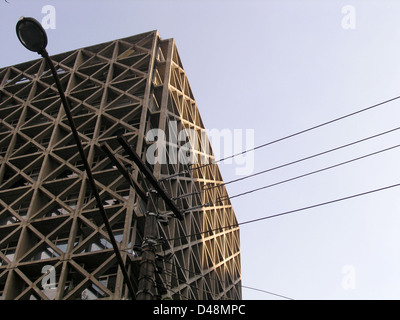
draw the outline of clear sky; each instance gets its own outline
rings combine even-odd
[[[174,38],[205,125],[209,129],[242,130],[244,136],[246,129],[254,130],[254,147],[396,97],[400,94],[400,2],[396,0],[326,0],[322,1],[300,0],[165,0],[97,1],[48,0],[42,1],[0,0],[0,68],[39,57],[21,46],[15,35],[15,25],[20,16],[31,16],[41,21],[46,14],[41,12],[44,6],[51,5],[56,9],[55,29],[48,29],[50,55],[157,29],[163,39]],[[295,299],[400,299],[400,187],[247,225],[241,227],[242,284]],[[400,183],[400,147],[371,157],[271,188],[232,199],[237,218],[241,222],[300,208]],[[400,99],[393,102],[255,151],[253,173],[349,143],[400,126]],[[400,131],[390,134],[227,186],[231,196],[400,144]],[[242,177],[236,169],[242,165],[235,159],[230,163],[221,163],[220,168],[225,182]],[[243,299],[283,299],[273,295],[243,288]]]

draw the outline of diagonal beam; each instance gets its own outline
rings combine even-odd
[[[136,153],[130,146],[126,138],[122,136],[118,136],[117,140],[125,150],[130,157],[135,163],[139,169],[145,176],[150,183],[157,192],[160,197],[164,200],[167,205],[179,220],[183,220],[183,215],[177,207],[175,203],[171,200],[171,196],[168,195],[166,191],[162,188],[153,174],[147,167]]]
[[[119,171],[124,177],[128,182],[136,191],[141,198],[145,201],[147,201],[147,196],[145,191],[132,179],[127,171],[124,167],[122,163],[115,157],[109,145],[105,142],[104,141],[101,145],[101,149],[104,151],[111,161],[112,161]]]

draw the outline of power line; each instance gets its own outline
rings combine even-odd
[[[278,294],[268,291],[264,290],[251,287],[242,285],[241,287],[243,288],[252,290],[262,292],[267,294],[272,295],[283,298],[289,300],[294,300],[294,299],[289,297]]]
[[[212,292],[208,290],[202,289],[198,287],[194,284],[192,283],[188,283],[185,281],[180,279],[174,274],[168,271],[164,270],[163,272],[168,275],[169,275],[182,284],[184,284],[192,288],[198,290],[196,291],[200,291],[214,295],[215,293],[216,292]],[[233,300],[231,299],[226,299],[229,300]],[[173,287],[171,286],[170,286],[171,288]]]
[[[189,277],[191,273],[192,274],[201,277],[208,277],[213,281],[219,281],[221,280],[216,277],[212,277],[212,276],[209,272],[205,274],[200,273],[190,270],[186,268],[181,267],[180,265],[169,261],[165,261],[165,263],[168,263],[172,265],[173,266],[180,268],[181,270],[189,272]],[[225,285],[230,285],[233,283],[227,283],[225,280]],[[200,290],[203,290],[199,288],[197,288]],[[212,293],[210,292],[206,290],[207,292]],[[190,285],[187,283],[186,283],[186,284]],[[214,270],[215,272],[215,269]]]
[[[242,288],[258,291],[272,295],[286,299],[290,300],[294,300],[295,299],[286,296],[274,293],[270,291],[267,291],[262,289],[258,289],[253,287],[241,285]],[[188,271],[190,275],[191,274],[203,277],[204,275],[200,273],[192,271],[186,268],[184,268],[177,264],[169,261],[165,261],[165,263],[169,263],[173,266],[180,268],[181,270]],[[196,286],[192,286],[192,284],[190,284],[184,281],[177,278],[176,277],[176,276],[169,272],[163,271],[169,274],[179,281],[180,281],[190,286],[199,290],[213,294],[215,294],[207,290],[201,289]],[[220,280],[214,277],[213,278],[210,274],[206,274],[210,277],[211,280],[216,280]]]
[[[173,200],[175,200],[195,195],[200,194],[204,191],[206,191],[224,186],[241,181],[269,172],[289,166],[295,164],[314,158],[320,156],[345,148],[371,139],[379,137],[386,134],[391,133],[395,131],[400,129],[400,127],[396,127],[396,128],[377,134],[355,141],[350,143],[333,148],[325,151],[290,162],[274,167],[267,169],[239,178],[217,185],[204,188],[200,191],[182,195],[174,198]],[[387,150],[382,150],[385,151]]]
[[[345,197],[332,200],[304,207],[267,216],[234,224],[212,229],[205,231],[199,232],[194,234],[186,235],[174,238],[164,239],[168,241],[178,240],[184,238],[202,235],[208,233],[212,233],[215,231],[222,231],[225,229],[229,229],[238,227],[241,225],[249,224],[257,222],[290,214],[307,210],[327,205],[359,197],[378,192],[386,190],[400,186],[400,183],[392,185],[364,192]]]
[[[218,200],[221,202],[227,200],[229,200],[252,193],[272,187],[281,184],[299,179],[308,176],[341,166],[353,162],[375,155],[388,151],[392,150],[396,148],[400,147],[400,144],[371,153],[355,158],[346,161],[333,165],[317,170],[301,175],[291,178],[284,180],[268,185],[264,186],[251,190],[238,194],[231,196],[226,196]]]
[[[396,184],[384,187],[353,195],[346,197],[333,200],[297,209],[276,214],[255,219],[223,227],[221,227],[193,234],[165,240],[171,241],[187,237],[190,237],[207,233],[211,233],[214,231],[221,231],[224,229],[237,227],[241,225],[257,222],[268,219],[310,209],[325,205],[332,204],[337,202],[346,200],[381,191],[400,186],[400,184]],[[303,175],[287,180],[286,181],[294,180],[295,179],[331,168],[361,159],[370,156],[399,147],[400,145],[397,145],[392,147],[388,148],[372,153],[338,164],[325,168]],[[254,288],[246,286],[241,286],[244,288],[255,290],[287,299],[294,300],[288,297],[270,292],[265,290],[259,289]],[[199,274],[192,271],[184,268],[174,263],[166,261],[168,263],[194,274]],[[189,286],[193,287],[193,285],[181,280],[176,278]],[[201,290],[207,292],[206,290],[195,287],[196,289]],[[172,276],[174,274],[169,274]],[[284,181],[279,183],[286,182]]]
[[[191,171],[198,170],[203,168],[238,156],[250,152],[257,150],[276,143],[286,140],[304,133],[310,132],[311,131],[333,123],[361,113],[375,108],[386,104],[394,101],[400,99],[400,95],[396,97],[392,98],[384,101],[359,110],[331,120],[320,124],[297,132],[283,137],[260,145],[256,147],[220,159],[207,164],[202,165],[193,168],[192,166],[188,169],[166,177],[159,180],[160,182],[178,176],[183,173],[186,173]]]
[[[246,195],[252,193],[272,187],[285,183],[293,181],[302,178],[318,173],[331,169],[363,159],[372,156],[400,147],[400,144],[390,147],[371,153],[339,163],[313,171],[297,176],[287,179],[283,180],[267,185],[257,188],[238,194],[231,196],[225,196],[217,200],[220,204],[224,201],[229,200]],[[214,206],[212,203],[207,203],[190,209],[190,211],[195,209]]]
[[[247,224],[253,223],[272,218],[306,210],[338,202],[384,190],[400,186],[400,184],[396,184],[394,185],[388,186],[349,196],[305,207],[255,219],[246,221],[223,227],[221,227],[205,231],[190,235],[183,236],[173,239],[166,239],[169,241],[186,237],[190,237],[207,233],[214,231],[221,231],[228,228],[232,228]],[[208,164],[199,166],[194,168],[190,167],[189,171],[197,170],[249,152],[254,151],[273,144],[296,136],[310,131],[360,113],[382,105],[400,98],[400,96],[377,104],[349,114],[329,121],[321,124],[298,132],[276,140],[272,141],[230,156]],[[368,155],[347,161],[343,163],[309,173],[306,175],[312,174],[354,161],[364,158],[368,156],[392,149],[400,146],[398,145]],[[295,163],[321,155],[372,138],[372,136],[364,139],[317,154],[295,162]],[[223,185],[243,180],[270,171],[270,169],[226,183]],[[290,298],[281,295],[275,294],[265,290],[244,286],[241,287],[266,293],[271,294],[288,299]],[[234,198],[268,187],[267,186],[255,189],[229,198]],[[381,134],[373,136],[374,137],[400,129],[397,128]],[[287,180],[290,181],[305,176],[304,175]],[[183,281],[186,285],[190,286],[192,285]],[[169,175],[169,177],[161,180],[163,180],[173,177]],[[203,289],[195,287],[198,291]],[[176,275],[170,274],[172,276],[175,278]],[[181,281],[178,277],[176,280]]]

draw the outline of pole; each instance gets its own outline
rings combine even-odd
[[[154,190],[149,190],[145,220],[144,232],[142,244],[142,255],[140,265],[140,273],[138,285],[138,291],[136,297],[137,300],[155,300],[156,293],[155,290],[155,271],[156,267],[155,262],[157,238],[157,192]]]
[[[57,88],[59,92],[65,112],[67,116],[71,129],[74,138],[76,143],[87,174],[87,177],[93,193],[96,199],[98,207],[105,225],[111,243],[116,256],[117,260],[122,272],[130,294],[133,299],[134,295],[134,290],[121,255],[117,244],[113,234],[111,226],[109,222],[106,214],[99,194],[93,177],[92,172],[87,160],[75,125],[72,116],[69,103],[65,95],[63,90],[57,73],[55,67],[46,50],[39,52],[46,61],[50,68],[56,83]]]
[[[142,200],[147,201],[147,197],[146,192],[142,189],[140,185],[133,180],[130,175],[125,169],[121,162],[115,157],[109,145],[105,142],[104,142],[100,145],[102,149],[124,177],[129,184],[134,188]]]
[[[161,186],[153,174],[144,163],[134,150],[130,146],[128,140],[123,136],[118,136],[117,139],[120,144],[124,149],[127,153],[129,157],[133,160],[140,170],[144,175],[152,186],[158,193],[158,194],[165,202],[170,209],[175,215],[179,220],[183,220],[184,218],[182,214],[175,204],[171,199],[171,196],[167,194],[167,193]]]

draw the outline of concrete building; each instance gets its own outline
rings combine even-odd
[[[99,146],[107,142],[115,156],[128,170],[131,178],[145,190],[150,190],[146,180],[118,142],[116,137],[123,135],[132,147],[142,158],[182,213],[183,220],[175,219],[162,199],[157,200],[157,234],[155,275],[154,279],[154,299],[241,299],[241,283],[239,227],[218,229],[225,226],[234,226],[237,222],[217,165],[210,162],[214,159],[197,106],[173,39],[162,40],[155,31],[51,56],[71,105],[72,114],[116,240],[135,290],[138,286],[146,207],[143,201]],[[50,70],[42,58],[17,65],[0,69],[0,299],[136,299],[130,296],[90,188]]]

